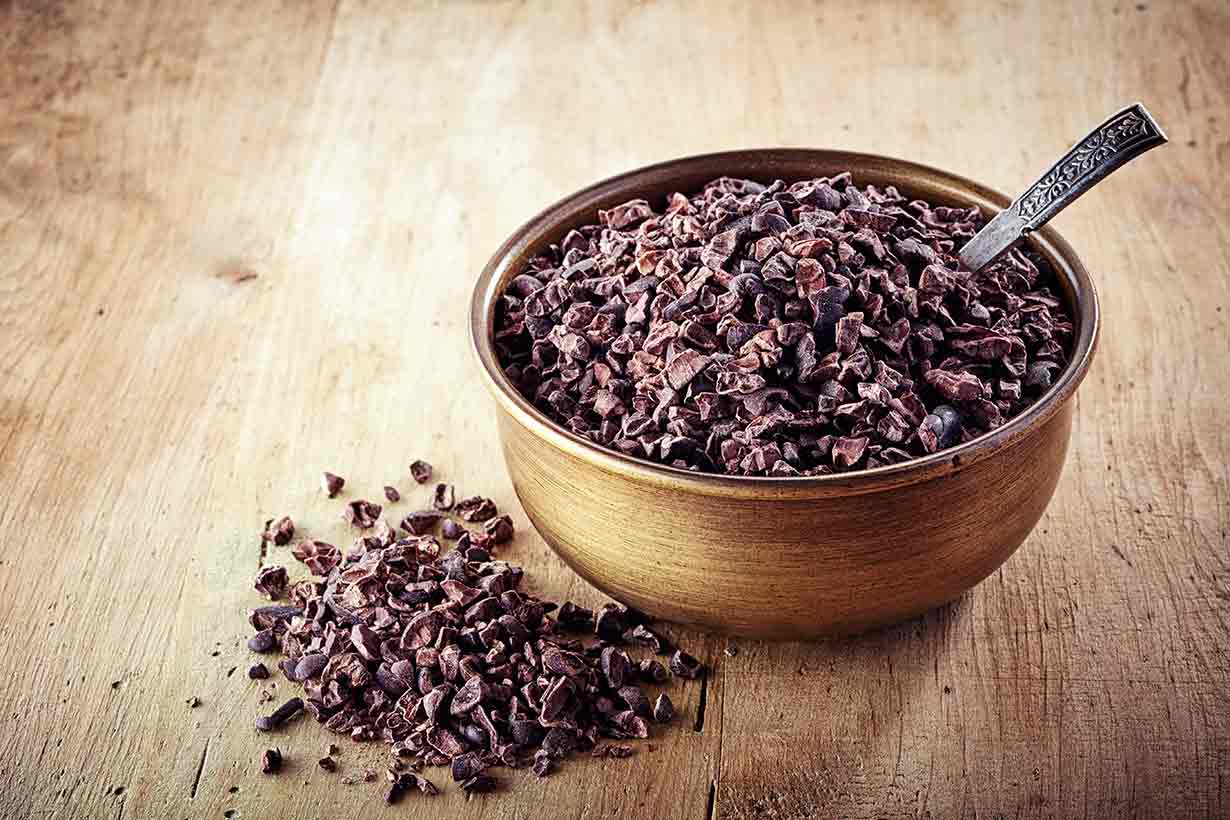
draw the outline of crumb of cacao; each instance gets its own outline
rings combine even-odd
[[[293,697],[268,716],[258,717],[255,723],[257,730],[267,732],[279,728],[289,720],[304,710],[304,703],[301,698]]]
[[[343,512],[343,518],[353,526],[362,529],[369,529],[379,520],[382,510],[382,506],[362,499],[358,499],[347,504]]]
[[[295,526],[291,518],[284,516],[278,519],[270,519],[266,521],[265,528],[262,534],[262,539],[273,543],[278,546],[288,544],[295,532]]]
[[[414,481],[419,484],[423,484],[431,480],[433,469],[431,464],[422,460],[416,460],[410,466],[410,472]]]
[[[278,748],[271,748],[264,751],[261,756],[260,763],[262,773],[267,774],[275,774],[281,770],[283,763],[283,756]]]
[[[340,493],[345,484],[345,480],[340,476],[327,471],[322,473],[321,480],[321,486],[329,498],[334,498]]]
[[[281,566],[267,566],[260,570],[254,582],[254,588],[272,600],[280,600],[286,596],[289,583],[287,570]]]

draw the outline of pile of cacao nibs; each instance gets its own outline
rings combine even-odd
[[[848,173],[789,184],[721,178],[692,197],[674,193],[660,212],[640,198],[598,213],[600,224],[579,227],[535,258],[510,283],[498,304],[494,345],[502,365],[515,386],[549,417],[581,436],[625,454],[691,470],[753,476],[819,475],[887,465],[935,452],[1000,426],[1044,392],[1065,364],[1074,324],[1052,288],[1055,276],[1041,257],[1018,248],[976,274],[962,269],[954,253],[984,224],[980,211],[909,201],[894,188],[858,187]]]
[[[393,803],[409,793],[437,794],[436,786],[420,772],[427,766],[449,765],[452,777],[467,794],[495,789],[492,766],[528,767],[543,777],[574,751],[615,758],[631,756],[635,748],[622,741],[649,737],[651,722],[669,722],[675,711],[668,695],[646,690],[675,676],[692,680],[704,671],[699,660],[676,648],[637,611],[612,602],[594,611],[566,602],[561,607],[519,590],[524,571],[492,556],[514,534],[510,516],[500,515],[491,499],[474,497],[456,500],[452,485],[436,484],[430,508],[406,515],[399,534],[382,516],[383,506],[362,499],[345,503],[343,516],[359,533],[348,552],[321,540],[301,540],[292,551],[314,577],[292,583],[285,567],[268,565],[259,572],[254,588],[278,603],[251,610],[249,620],[256,633],[247,644],[255,653],[279,652],[285,657],[277,664],[287,679],[301,684],[304,692],[255,722],[259,731],[272,732],[305,711],[331,731],[359,741],[381,740],[391,746],[386,799]],[[288,545],[296,533],[293,520],[285,517],[267,522],[263,538],[277,545]],[[281,750],[269,749],[261,758],[261,770],[272,774],[281,768]],[[342,478],[326,472],[321,485],[331,499],[345,486]],[[418,461],[412,472],[420,484],[430,479],[430,467]],[[267,679],[270,670],[258,662],[248,671],[252,679]],[[319,767],[336,771],[333,746]],[[648,650],[649,658],[634,659],[636,649]],[[386,498],[401,495],[389,486]],[[670,656],[666,664],[651,655]]]

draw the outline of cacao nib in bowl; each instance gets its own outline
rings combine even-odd
[[[1066,361],[1073,325],[1051,288],[1054,278],[1047,262],[1025,248],[1013,250],[975,274],[960,268],[955,252],[986,223],[977,207],[953,208],[909,199],[894,188],[861,187],[848,171],[830,178],[768,183],[722,177],[692,195],[673,193],[662,210],[639,198],[598,213],[598,223],[581,226],[534,257],[510,283],[496,306],[495,346],[501,366],[519,391],[551,419],[601,446],[675,467],[732,475],[813,476],[896,463],[935,452],[994,429],[1036,400]]]
[[[858,242],[833,242],[833,262],[818,259],[826,278],[823,288],[862,288],[856,300],[851,294],[834,314],[832,350],[825,348],[826,339],[817,339],[817,367],[837,367],[837,373],[821,373],[829,378],[791,380],[795,374],[774,369],[783,362],[798,367],[797,348],[783,352],[776,364],[762,360],[744,370],[766,381],[754,390],[776,387],[790,394],[776,407],[794,413],[819,409],[819,397],[811,408],[788,406],[812,398],[807,392],[832,381],[853,395],[829,397],[841,401],[821,424],[829,425],[800,440],[799,453],[782,453],[791,437],[769,434],[749,436],[747,426],[776,408],[769,400],[757,407],[766,413],[734,413],[743,443],[771,441],[778,449],[752,456],[728,444],[726,452],[715,449],[708,465],[695,454],[708,444],[709,429],[703,443],[676,445],[668,441],[666,457],[658,440],[659,464],[608,449],[554,421],[529,398],[522,394],[501,365],[497,343],[504,347],[506,362],[517,364],[509,359],[509,305],[500,299],[511,286],[528,288],[529,282],[514,283],[553,244],[563,243],[575,229],[597,222],[600,211],[609,211],[637,198],[645,200],[648,210],[660,212],[680,203],[674,193],[694,194],[716,178],[749,179],[765,184],[784,179],[784,191],[797,182],[825,178],[840,198],[847,183],[834,177],[848,171],[862,192],[870,185],[896,202],[889,186],[901,193],[897,207],[918,222],[923,211],[909,211],[911,200],[930,202],[933,224],[950,224],[962,221],[960,211],[936,213],[940,209],[978,208],[983,216],[992,215],[1008,198],[948,173],[888,158],[839,152],[802,150],[769,150],[736,152],[683,159],[636,171],[593,186],[551,207],[516,232],[497,253],[479,280],[472,306],[471,332],[484,372],[497,401],[501,438],[509,470],[526,512],[547,541],[575,570],[615,597],[659,617],[710,626],[741,634],[788,637],[855,631],[907,617],[954,598],[991,572],[1019,545],[1037,521],[1055,488],[1065,455],[1073,408],[1071,399],[1090,362],[1098,324],[1096,298],[1087,275],[1073,251],[1049,228],[1031,236],[1027,258],[1039,273],[1012,295],[1024,302],[1046,306],[1053,334],[1049,340],[1022,322],[1011,328],[1030,335],[1024,343],[1037,361],[1054,361],[1045,374],[1036,374],[1034,394],[1026,388],[1029,360],[1020,379],[1018,399],[1010,383],[1000,393],[1000,382],[1007,381],[1002,358],[985,367],[976,358],[1002,352],[1003,341],[997,340],[980,349],[979,340],[989,335],[984,331],[968,332],[978,338],[954,348],[940,348],[922,357],[930,361],[913,370],[871,335],[892,326],[881,320],[892,317],[888,286],[903,281],[889,263],[924,264],[909,273],[909,286],[920,292],[918,278],[931,262],[923,260],[902,261],[901,257],[923,253],[910,245],[899,250],[892,245],[911,237],[891,235],[891,226],[875,221],[876,207],[856,207],[852,234],[867,228]],[[778,340],[778,329],[798,319],[815,336],[826,305],[823,299],[812,301],[789,317],[781,297],[781,313],[765,309],[757,316],[756,297],[764,294],[753,294],[733,311],[740,324],[764,324],[747,339],[722,340],[732,327],[701,326],[720,339],[714,351],[698,350],[711,360],[698,369],[694,360],[675,379],[682,387],[667,386],[679,394],[678,404],[668,402],[660,417],[667,433],[689,432],[686,424],[698,423],[702,404],[687,405],[706,391],[719,396],[711,357],[725,354],[716,371],[747,353],[777,355],[773,344],[745,349],[757,332]],[[888,404],[907,392],[871,360],[867,376],[840,372],[851,352],[868,348],[878,349],[881,362],[909,382],[927,412],[918,417],[902,416],[906,424],[880,424],[892,409]],[[765,258],[756,262],[754,244],[767,236],[784,236],[792,229],[776,223],[766,211],[757,232],[734,236],[733,257],[750,245],[752,262],[761,265],[762,284],[764,262],[773,258],[771,242],[764,243]],[[602,398],[602,409],[613,417],[612,397],[625,405],[624,421],[637,411],[651,418],[662,396],[655,393],[643,386],[641,396],[653,395],[655,407],[637,406],[637,389],[623,387]],[[875,257],[875,239],[889,243],[877,261],[886,269],[885,278],[867,286],[849,251],[868,257]],[[949,306],[980,301],[955,292],[963,282],[930,283],[929,288],[946,288],[940,303]],[[564,338],[573,328],[544,311],[553,328],[535,327],[539,334],[554,334],[564,346],[577,345],[577,340]],[[566,387],[557,399],[565,411],[571,410],[564,398],[582,406],[598,392],[582,389],[569,396]],[[585,264],[584,251],[564,260],[579,245],[574,233],[570,249],[559,249],[560,263]],[[985,416],[973,419],[974,407],[989,415],[983,400],[1008,417],[996,426]],[[727,197],[736,212],[740,194],[755,199],[761,192],[718,191],[713,199]],[[725,251],[726,247],[710,248],[715,234],[704,236],[700,252],[716,263],[712,253]],[[990,328],[1009,314],[983,297],[981,307],[1003,313],[980,326]],[[969,321],[935,321],[939,328],[979,324],[980,312]],[[711,377],[714,389],[689,391],[693,379]],[[955,235],[952,247],[933,242],[932,251],[955,253],[961,237]],[[739,273],[722,268],[718,284],[728,285]],[[672,357],[678,359],[680,345],[673,329],[664,345],[677,344]],[[874,435],[901,436],[894,449]],[[798,221],[796,209],[783,208],[782,219]],[[614,216],[616,220],[653,217],[635,213]],[[663,286],[670,273],[656,284],[674,293],[679,283]],[[880,313],[872,318],[874,303],[876,293],[881,298]],[[825,364],[839,342],[846,350]],[[943,266],[928,273],[932,280],[945,274]],[[659,312],[682,297],[676,294],[669,304],[659,299]],[[954,420],[970,428],[954,435]],[[921,325],[936,318],[920,310]],[[1002,322],[992,335],[1003,336],[1008,327]],[[798,344],[789,328],[780,337]],[[850,313],[864,313],[855,329]],[[613,432],[612,424],[600,431],[599,440]],[[608,380],[629,377],[625,374],[601,374]],[[679,311],[679,329],[690,318]],[[647,380],[655,377],[653,367],[644,369]],[[497,342],[495,335],[503,322],[505,331]],[[637,270],[630,280],[650,275]],[[524,364],[517,378],[524,387]],[[1037,380],[1049,375],[1050,387]],[[947,439],[958,442],[941,450]],[[927,378],[926,368],[940,372]],[[827,449],[817,444],[827,436]],[[790,242],[806,238],[788,235]],[[978,386],[961,374],[971,374]],[[750,214],[735,214],[735,221]],[[588,264],[599,268],[600,259]]]

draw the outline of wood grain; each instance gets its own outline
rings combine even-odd
[[[896,2],[861,4],[394,2],[162,4],[0,1],[0,644],[0,812],[9,817],[491,817],[1215,817],[1230,814],[1230,568],[1226,349],[1230,300],[1230,205],[1227,200],[1230,11],[1224,3]],[[262,520],[289,511],[313,534],[339,533],[315,477],[327,467],[373,495],[422,456],[464,487],[490,493],[525,526],[500,463],[491,409],[464,342],[465,298],[486,257],[527,215],[584,184],[634,166],[687,153],[766,144],[838,147],[904,156],[1015,191],[1106,113],[1135,98],[1149,104],[1174,142],[1113,177],[1055,221],[1099,282],[1105,316],[1101,353],[1081,392],[1068,468],[1040,528],[1002,569],[954,605],[875,635],[816,644],[744,644],[728,659],[718,638],[683,635],[717,664],[709,680],[681,694],[682,721],[632,761],[573,761],[545,784],[510,776],[506,793],[465,803],[456,792],[386,810],[372,787],[341,789],[309,765],[329,738],[304,723],[277,740],[292,760],[288,777],[261,777],[250,719],[259,711],[242,643]],[[530,533],[510,549],[541,593],[599,601]],[[346,749],[342,766],[358,770],[375,750]]]

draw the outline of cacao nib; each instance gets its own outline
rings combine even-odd
[[[680,678],[691,679],[698,678],[704,668],[700,661],[682,650],[677,650],[672,656],[669,663],[671,672]]]
[[[455,511],[463,520],[470,522],[478,522],[493,518],[498,514],[495,504],[489,499],[475,496],[456,501]]]
[[[263,653],[271,652],[278,647],[278,640],[273,628],[259,630],[255,635],[248,639],[247,645],[252,652]]]
[[[491,545],[499,545],[511,540],[514,534],[514,528],[511,517],[507,515],[501,515],[484,522],[484,532],[489,537]]]
[[[416,460],[410,466],[410,472],[414,481],[419,484],[423,484],[427,482],[431,479],[433,471],[432,465],[425,461],[421,460]]]
[[[451,762],[451,775],[455,783],[461,783],[479,775],[486,767],[481,755],[475,752],[469,752],[453,758]]]
[[[262,539],[273,543],[278,546],[286,545],[294,536],[295,526],[291,518],[285,516],[276,520],[272,519],[266,521],[265,529],[262,535]]]
[[[640,679],[649,683],[663,683],[668,679],[669,675],[665,666],[656,660],[647,659],[641,661],[638,667]]]
[[[628,626],[623,609],[615,604],[606,604],[599,610],[596,620],[595,630],[599,637],[609,641],[621,641]]]
[[[664,637],[642,624],[638,624],[632,631],[630,635],[631,639],[635,642],[650,648],[657,654],[668,654],[670,650],[670,644]]]
[[[539,777],[551,773],[555,761],[577,752],[618,759],[632,754],[632,746],[597,742],[602,738],[648,738],[651,724],[673,711],[668,697],[652,700],[641,684],[662,684],[669,677],[661,662],[628,654],[669,649],[669,643],[651,628],[645,615],[621,604],[608,603],[596,610],[541,600],[521,590],[522,569],[491,557],[491,549],[513,537],[513,523],[487,498],[475,495],[454,504],[450,486],[431,509],[408,515],[410,536],[398,540],[374,504],[361,500],[347,504],[347,520],[365,530],[344,560],[336,547],[321,541],[300,541],[293,552],[319,580],[300,580],[290,587],[284,568],[263,569],[258,587],[279,597],[289,594],[293,603],[258,607],[248,615],[255,632],[248,645],[255,651],[283,653],[278,665],[287,679],[302,686],[302,694],[255,722],[260,731],[274,731],[304,710],[327,730],[359,742],[382,739],[392,754],[387,799],[396,802],[413,790],[435,794],[435,786],[415,773],[426,766],[450,765],[452,778],[467,795],[496,788],[490,767],[530,765]],[[699,675],[700,663],[681,651],[670,661],[678,676]],[[444,534],[457,536],[454,550],[442,552],[441,543],[425,531],[444,519]],[[452,507],[458,517],[482,524],[474,533],[450,520],[441,507]],[[338,748],[331,744],[318,766],[336,771]],[[269,667],[255,663],[248,674],[255,679],[268,678]],[[261,702],[274,699],[271,691],[263,692]],[[343,782],[358,783],[358,775],[348,775]]]
[[[496,308],[495,347],[500,363],[519,391],[551,419],[600,446],[674,467],[733,475],[814,476],[893,464],[954,446],[1000,426],[1042,396],[1065,365],[1075,328],[1048,263],[1028,247],[1014,249],[976,274],[962,268],[955,253],[986,221],[978,208],[948,207],[908,198],[892,187],[858,186],[848,172],[827,178],[765,184],[729,178],[716,179],[692,195],[674,193],[661,213],[642,198],[597,213],[597,224],[580,226],[530,260],[511,281]],[[939,408],[950,407],[962,423],[953,428]]]
[[[329,498],[334,498],[339,494],[345,485],[345,479],[328,471],[322,473],[321,482],[321,486]]]
[[[675,713],[673,703],[665,693],[660,693],[654,703],[652,712],[655,722],[660,723],[665,723],[670,721],[673,717]]]
[[[420,536],[429,533],[442,518],[443,513],[433,510],[421,510],[406,515],[400,524],[401,528],[413,535]]]
[[[341,552],[337,547],[324,541],[314,540],[306,540],[298,542],[292,552],[295,558],[305,564],[313,575],[323,577],[328,575],[341,561]]]
[[[362,529],[367,529],[372,527],[380,517],[382,510],[382,506],[365,500],[359,499],[347,504],[342,517],[353,526]]]
[[[299,606],[276,604],[257,608],[249,612],[249,621],[255,630],[273,630],[282,631],[291,619],[303,613],[303,608]]]
[[[461,783],[461,787],[466,794],[486,792],[493,791],[497,784],[494,778],[486,774],[478,774]]]
[[[546,777],[550,775],[554,768],[554,761],[545,749],[535,753],[531,769],[535,775],[539,777]]]
[[[269,566],[261,569],[254,583],[254,588],[272,600],[278,600],[286,596],[289,581],[287,571],[283,566]]]
[[[453,485],[441,483],[435,486],[433,497],[433,506],[436,510],[445,511],[452,510],[455,505],[455,491]]]
[[[302,699],[295,697],[289,700],[268,716],[257,718],[255,726],[260,731],[272,731],[280,727],[293,717],[303,711],[304,703]]]
[[[272,748],[264,751],[261,756],[260,763],[262,773],[267,774],[275,774],[281,770],[283,763],[283,757],[278,748]]]

